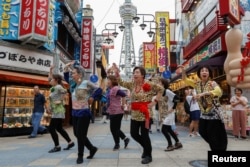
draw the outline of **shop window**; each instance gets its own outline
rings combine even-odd
[[[216,16],[216,8],[214,8],[210,11],[212,12],[208,12],[210,13],[205,17],[205,25],[209,24]]]

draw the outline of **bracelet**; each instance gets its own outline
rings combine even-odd
[[[155,100],[153,101],[157,103],[159,101],[157,99],[153,99]]]

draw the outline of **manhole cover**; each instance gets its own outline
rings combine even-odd
[[[206,160],[192,160],[194,161],[190,161],[189,164],[194,167],[208,167],[208,161]]]

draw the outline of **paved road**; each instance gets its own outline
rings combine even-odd
[[[207,144],[199,137],[189,137],[188,135],[187,128],[182,126],[177,126],[180,140],[184,148],[170,152],[165,152],[164,150],[168,144],[162,134],[156,131],[154,125],[153,125],[152,129],[154,133],[150,134],[153,150],[152,157],[153,155],[153,162],[147,165],[142,165],[140,156],[142,152],[141,147],[132,139],[131,139],[127,149],[123,149],[123,141],[121,141],[121,149],[118,151],[113,151],[112,149],[114,145],[113,139],[109,130],[109,124],[102,124],[98,119],[94,124],[90,124],[89,133],[89,138],[99,149],[94,158],[91,160],[84,158],[84,163],[80,165],[76,165],[77,150],[76,146],[67,151],[62,150],[62,151],[55,153],[47,153],[53,146],[52,140],[49,134],[40,135],[36,138],[32,139],[28,139],[27,136],[5,137],[0,138],[0,167],[57,167],[55,166],[64,167],[72,167],[76,166],[93,167],[138,167],[142,166],[159,167],[167,166],[170,167],[181,167],[196,166],[203,167],[207,166],[207,151],[209,148]],[[236,140],[229,134],[229,139],[228,150],[250,150],[250,141]],[[126,135],[130,137],[129,130],[130,121],[123,121],[122,128]],[[72,127],[70,127],[66,129],[74,141],[76,140],[72,132]],[[67,144],[60,135],[60,140],[62,148],[66,147]],[[84,157],[88,156],[88,150],[86,150]]]

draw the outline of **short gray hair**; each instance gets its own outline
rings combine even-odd
[[[79,75],[80,73],[83,79],[85,75],[85,70],[82,66],[76,65],[72,68],[76,69],[76,71]]]

